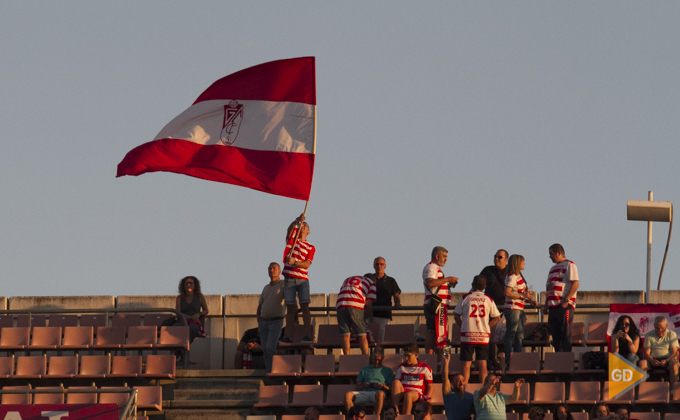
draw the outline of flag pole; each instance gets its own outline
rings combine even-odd
[[[300,233],[301,229],[301,224],[302,223],[298,224],[296,235],[290,251],[287,256],[288,260],[292,255],[295,247],[299,238]],[[302,215],[305,216],[309,202],[307,199],[304,210]]]

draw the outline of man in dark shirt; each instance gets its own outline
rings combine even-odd
[[[480,274],[485,277],[487,281],[487,285],[485,290],[485,294],[492,298],[495,304],[500,307],[501,317],[503,313],[502,309],[505,302],[505,278],[507,273],[508,253],[505,249],[499,249],[494,255],[494,265],[488,266],[483,269]],[[491,341],[489,344],[489,357],[490,369],[496,370],[501,368],[498,362],[498,346]]]
[[[392,306],[395,308],[401,308],[400,297],[401,291],[395,279],[385,274],[386,262],[383,257],[377,257],[374,261],[374,267],[375,273],[368,273],[364,275],[374,281],[376,285],[376,301],[372,306]],[[373,309],[373,322],[380,324],[380,340],[384,340],[386,325],[392,320],[392,314],[391,310],[379,310]],[[392,304],[392,298],[394,298],[394,307]]]

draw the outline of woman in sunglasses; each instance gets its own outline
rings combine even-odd
[[[631,317],[627,315],[623,315],[619,317],[613,330],[611,343],[613,352],[618,353],[633,363],[637,364],[639,357],[637,354],[639,348],[640,340],[639,331]]]
[[[545,412],[544,409],[538,406],[534,406],[529,410],[528,417],[529,420],[543,420],[545,416]]]

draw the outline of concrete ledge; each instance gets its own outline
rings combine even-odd
[[[175,308],[177,295],[162,295],[158,296],[118,296],[117,299],[116,307],[121,309],[136,308]],[[211,315],[223,315],[223,302],[222,295],[204,295]]]
[[[9,310],[37,310],[41,309],[46,310],[57,310],[62,309],[66,310],[91,309],[111,309],[115,308],[115,296],[39,296],[37,297],[10,297],[8,307]]]
[[[176,372],[176,378],[224,378],[235,377],[241,378],[245,377],[252,378],[262,378],[266,377],[266,370],[262,369],[240,369],[204,370],[178,369]]]
[[[680,302],[680,290],[650,290],[650,303],[676,303]]]
[[[6,297],[0,297],[0,309],[3,310],[7,310],[8,304],[8,298]]]

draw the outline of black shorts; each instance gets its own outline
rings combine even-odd
[[[489,346],[480,344],[473,344],[461,343],[460,352],[460,361],[473,361],[473,353],[475,356],[475,360],[480,361],[480,360],[489,361]]]

